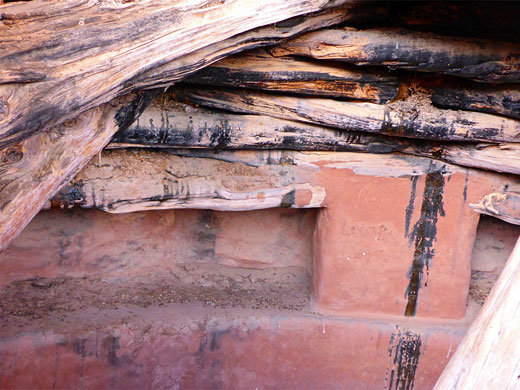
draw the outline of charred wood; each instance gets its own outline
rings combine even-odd
[[[378,103],[384,103],[394,98],[397,94],[399,83],[396,77],[383,72],[369,71],[331,62],[306,60],[301,58],[285,57],[273,57],[263,49],[250,52],[230,57],[215,63],[193,74],[184,81],[190,83],[211,86],[237,87],[318,96],[326,96],[371,101]]]
[[[281,44],[270,52],[275,56],[297,55],[323,59],[343,61],[359,65],[384,65],[393,68],[411,69],[423,72],[433,72],[462,77],[490,83],[520,83],[520,44],[493,40],[459,37],[450,37],[401,29],[381,28],[362,30],[344,28],[342,29],[326,29],[306,34]]]
[[[306,98],[269,94],[244,90],[218,89],[198,89],[190,87],[175,88],[174,94],[182,102],[235,112],[257,114],[327,126],[345,130],[384,134],[393,136],[448,141],[479,141],[520,142],[520,121],[488,114],[465,111],[442,110],[434,107],[427,96],[419,94],[410,96],[405,100],[383,105],[376,104],[338,101],[330,99]]]

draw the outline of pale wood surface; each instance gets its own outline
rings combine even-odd
[[[520,284],[520,238],[501,275],[487,299],[479,314],[473,323],[443,372],[436,385],[434,390],[465,390],[492,389],[511,390],[520,388],[520,340],[517,333],[520,328],[520,303],[518,291]]]

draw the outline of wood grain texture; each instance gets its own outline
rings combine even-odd
[[[0,251],[6,247],[10,242],[30,221],[47,201],[62,185],[79,171],[92,157],[100,152],[117,130],[131,123],[149,100],[149,93],[143,93],[136,96],[124,97],[105,105],[92,109],[75,119],[48,131],[36,135],[14,146],[4,149],[0,155]]]
[[[78,116],[82,112],[99,105],[134,89],[133,80],[169,62],[252,29],[304,14],[318,11],[327,5],[327,0],[291,0],[283,1],[269,0],[262,2],[247,0],[187,0],[172,2],[168,0],[123,2],[105,0],[99,1],[71,0],[60,2],[37,1],[2,6],[0,40],[2,44],[0,54],[0,148]],[[43,18],[46,30],[41,30]],[[238,43],[232,40],[228,44]]]
[[[360,30],[348,28],[322,30],[306,34],[284,43],[273,49],[271,53],[276,56],[291,55],[309,56],[314,58],[344,61],[360,65],[383,65],[393,68],[411,69],[423,72],[434,72],[467,78],[479,81],[494,83],[516,83],[520,81],[520,44],[493,40],[445,36],[401,29],[382,28],[378,29]]]
[[[276,207],[321,207],[325,195],[322,189],[308,183],[309,174],[305,169],[293,170],[291,164],[269,164],[260,156],[260,161],[255,161],[237,152],[234,162],[210,152],[200,156],[179,156],[167,152],[111,150],[103,152],[98,161],[94,159],[67,185],[50,202],[56,207],[69,207],[76,205],[86,208],[97,208],[105,211],[117,213],[145,210],[168,209],[208,209],[229,211],[262,209]],[[297,203],[296,197],[299,190],[311,195],[302,202]]]
[[[520,326],[520,302],[518,298],[518,287],[520,283],[520,238],[506,265],[484,305],[440,377],[435,387],[436,390],[502,389],[507,390],[518,389],[520,385],[519,373],[520,361],[520,342],[518,336],[518,330]]]
[[[218,89],[184,87],[174,89],[173,93],[182,102],[241,113],[258,114],[328,126],[340,129],[415,138],[448,141],[481,141],[520,142],[520,121],[489,114],[438,109],[432,105],[428,97],[421,94],[411,95],[405,100],[383,105],[368,103],[346,102],[329,99],[307,98],[270,94],[246,90]]]
[[[286,57],[272,57],[264,48],[230,57],[213,64],[195,73],[186,79],[186,82],[200,85],[234,87],[238,87],[291,93],[307,95],[336,97],[370,101],[381,103],[387,102],[396,96],[399,84],[397,78],[386,73],[364,70],[346,65],[323,61],[312,61],[300,58]]]
[[[500,219],[512,224],[520,225],[520,193],[516,192],[501,192],[499,193],[494,193],[487,195],[477,204],[470,204],[470,207],[478,213],[489,215]]]
[[[342,151],[372,153],[399,153],[432,158],[467,167],[486,169],[504,173],[520,174],[520,144],[499,144],[449,143],[426,141],[351,131],[339,131],[331,128],[293,121],[284,120],[262,115],[237,115],[207,110],[177,103],[164,96],[149,106],[132,125],[116,134],[107,148],[143,147],[162,148],[207,148],[219,150],[226,149],[236,150],[245,149],[273,149],[323,151]]]

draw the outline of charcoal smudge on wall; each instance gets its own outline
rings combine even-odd
[[[391,335],[388,352],[389,358],[385,379],[385,390],[412,390],[414,387],[416,370],[419,362],[420,350],[422,342],[420,335],[409,331],[403,332],[397,326],[396,329]]]
[[[435,253],[433,246],[436,240],[437,230],[437,223],[439,215],[445,216],[443,205],[443,194],[445,182],[444,174],[446,170],[444,166],[440,168],[434,167],[431,162],[426,176],[420,215],[412,230],[408,235],[410,245],[414,244],[414,256],[412,264],[408,273],[409,283],[406,290],[405,296],[408,300],[404,316],[415,316],[417,307],[419,290],[422,285],[424,272],[428,275],[430,265]],[[409,211],[407,207],[406,214],[407,223],[409,219]],[[427,280],[423,283],[426,287]]]

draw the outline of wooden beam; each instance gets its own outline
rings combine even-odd
[[[442,73],[492,83],[520,83],[520,47],[519,43],[499,42],[495,40],[460,37],[450,37],[408,30],[379,28],[366,30],[359,30],[347,27],[340,29],[328,29],[306,34],[284,43],[273,49],[271,53],[276,56],[295,55],[312,57],[318,59],[338,60],[361,65],[383,65],[394,68],[412,69],[416,71]]]
[[[228,0],[217,2],[209,0],[189,0],[174,2],[167,0],[128,2],[71,0],[60,2],[37,1],[9,4],[2,7],[1,18],[0,40],[3,44],[0,53],[0,148],[13,144],[36,133],[77,117],[82,112],[106,102],[135,88],[134,80],[162,65],[255,28],[304,14],[321,10],[328,4],[327,0],[296,0],[278,1]],[[211,60],[197,58],[203,64],[185,63],[182,71],[177,70],[172,79],[178,78],[180,73],[187,75],[191,69],[207,65]],[[335,0],[333,6],[346,1]],[[237,44],[237,40],[230,40],[227,44]],[[41,28],[45,17],[45,29]],[[166,75],[161,81],[169,80]]]
[[[193,73],[207,66],[228,56],[242,51],[276,44],[296,35],[344,22],[352,17],[350,13],[351,7],[358,1],[354,0],[330,0],[322,11],[292,18],[267,26],[257,28],[235,36],[195,51],[179,58],[158,66],[135,78],[130,85],[133,89],[145,89],[163,87],[167,87]]]
[[[479,141],[520,142],[520,121],[483,113],[443,110],[433,107],[428,97],[421,94],[412,95],[405,100],[384,105],[338,101],[330,99],[306,98],[270,94],[246,90],[219,89],[184,87],[174,89],[173,94],[182,102],[241,113],[258,114],[328,126],[345,130],[358,131],[404,137],[449,141]]]
[[[429,142],[382,135],[348,131],[339,131],[331,128],[259,115],[238,115],[206,110],[176,103],[164,96],[149,106],[142,114],[139,119],[126,129],[117,133],[107,148],[142,147],[165,148],[204,148],[237,150],[242,149],[271,149],[360,152],[373,153],[391,153],[396,152],[437,159],[463,166],[516,174],[520,174],[520,144],[486,144]]]
[[[269,164],[267,155],[236,152],[230,155],[215,155],[212,151],[194,156],[178,156],[169,152],[112,150],[103,152],[99,159],[94,159],[67,185],[63,187],[51,201],[53,207],[70,207],[76,205],[86,208],[95,208],[115,213],[162,209],[209,209],[229,211],[262,209],[276,207],[290,207],[305,208],[322,206],[325,194],[322,188],[309,183],[309,175],[312,170],[308,168],[298,168],[282,163],[283,156],[279,153],[273,152]],[[281,161],[275,162],[277,156]],[[300,197],[303,192],[306,196]]]
[[[285,57],[276,58],[268,54],[264,48],[230,57],[215,63],[191,75],[184,81],[195,84],[211,86],[238,87],[308,95],[346,98],[384,103],[396,97],[399,83],[396,77],[383,72],[367,71],[345,65],[332,62],[306,60],[301,58]]]
[[[518,298],[518,286],[520,286],[520,238],[508,261],[494,287],[481,310],[458,347],[435,386],[436,390],[500,389],[507,390],[518,389],[520,380],[518,369],[520,365],[520,340],[517,335],[520,327],[520,302]]]
[[[520,193],[516,192],[499,192],[487,195],[477,204],[470,204],[470,207],[478,213],[492,216],[500,219],[512,224],[520,225]]]
[[[448,85],[446,82],[444,85],[434,88],[431,98],[434,104],[441,107],[476,111],[502,115],[518,119],[520,119],[520,89],[518,85],[514,86],[477,86],[469,87]]]
[[[283,150],[212,150],[194,148],[190,149],[129,149],[105,150],[99,157],[94,159],[52,198],[52,206],[68,208],[75,205],[86,208],[95,208],[117,213],[156,209],[195,208],[206,208],[218,210],[249,210],[274,207],[291,207],[295,208],[326,207],[327,186],[334,182],[321,180],[330,173],[343,169],[353,171],[360,175],[371,175],[383,177],[410,177],[425,174],[434,169],[441,169],[446,175],[457,174],[467,175],[468,170],[457,166],[421,157],[399,155],[363,154],[347,152],[303,152]],[[475,182],[492,183],[490,192],[501,183],[510,183],[510,191],[518,191],[518,186],[511,176],[496,175],[472,170],[468,173],[482,176]]]
[[[132,96],[124,97],[105,105],[92,109],[75,119],[50,130],[36,135],[18,144],[0,151],[0,251],[4,249],[10,242],[30,221],[47,201],[63,184],[77,173],[92,157],[100,152],[116,131],[128,125],[136,118],[153,96],[152,91]]]

